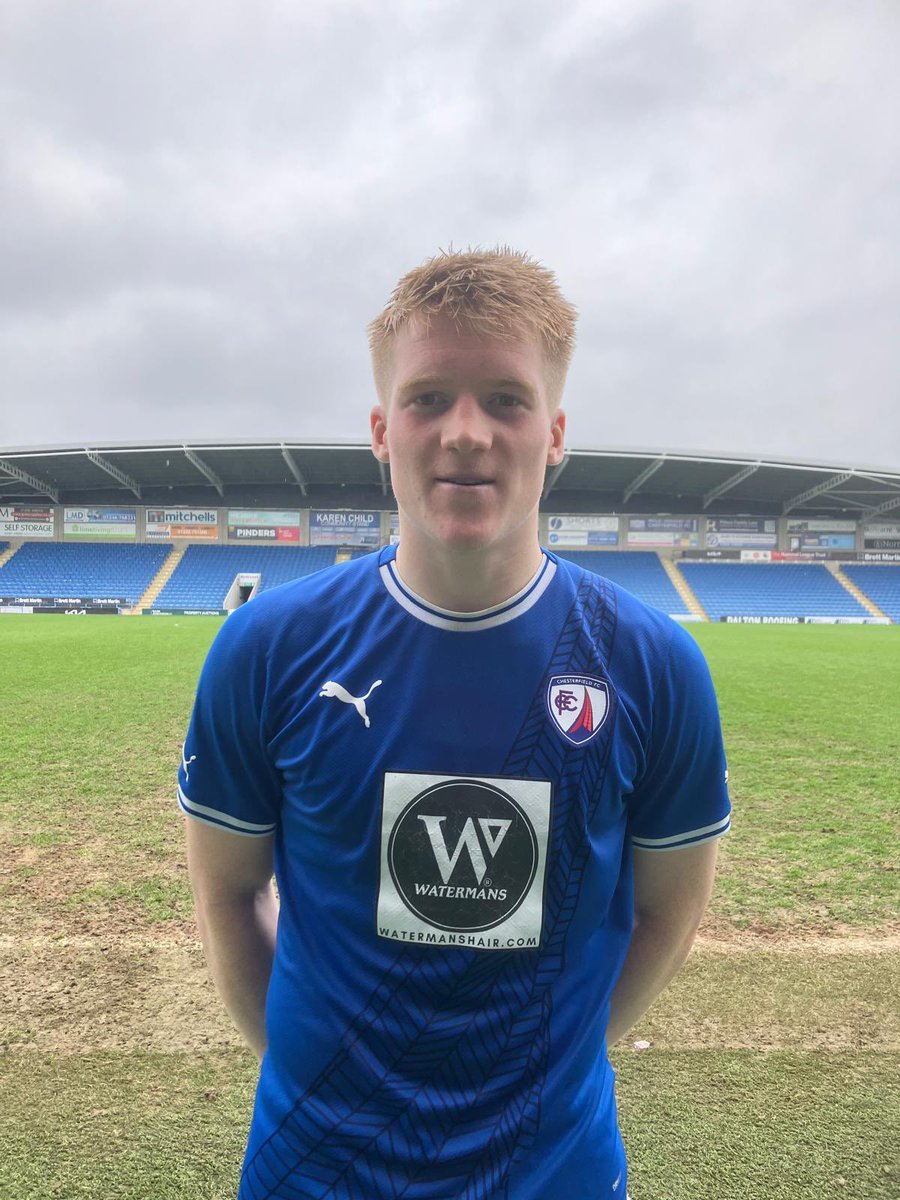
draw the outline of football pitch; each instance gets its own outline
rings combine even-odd
[[[735,827],[721,845],[719,879],[710,911],[688,965],[626,1040],[614,1047],[620,1117],[630,1161],[632,1200],[895,1200],[900,1193],[900,1009],[897,825],[900,790],[900,628],[866,627],[694,625],[718,688],[729,760]],[[195,930],[173,782],[199,669],[219,618],[115,619],[5,616],[0,625],[0,1200],[233,1200],[255,1084],[254,1060],[240,1045],[207,980]]]

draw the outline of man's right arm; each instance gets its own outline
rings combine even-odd
[[[190,817],[185,819],[188,868],[194,896],[197,922],[209,970],[226,1010],[259,1060],[266,1049],[265,1004],[274,954],[278,907],[273,885],[273,835],[245,836]]]

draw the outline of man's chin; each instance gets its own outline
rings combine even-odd
[[[463,552],[473,552],[490,547],[497,540],[497,530],[484,523],[449,521],[434,531],[434,541],[446,549]]]

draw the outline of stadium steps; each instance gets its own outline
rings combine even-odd
[[[8,546],[0,555],[0,568],[6,565],[21,547],[23,542],[20,540],[10,542]]]
[[[187,546],[173,547],[171,552],[135,607],[139,611],[152,607],[163,588],[172,575],[185,554]]]
[[[690,612],[705,621],[709,619],[705,610],[673,560],[659,556],[663,567]]]
[[[833,561],[828,561],[824,564],[828,570],[843,587],[874,617],[884,620],[890,619],[841,569],[841,564]]]

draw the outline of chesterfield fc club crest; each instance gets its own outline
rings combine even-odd
[[[547,705],[550,716],[564,738],[575,746],[584,745],[598,733],[607,718],[610,706],[609,685],[604,681],[591,677],[576,675],[551,677],[547,692]]]

